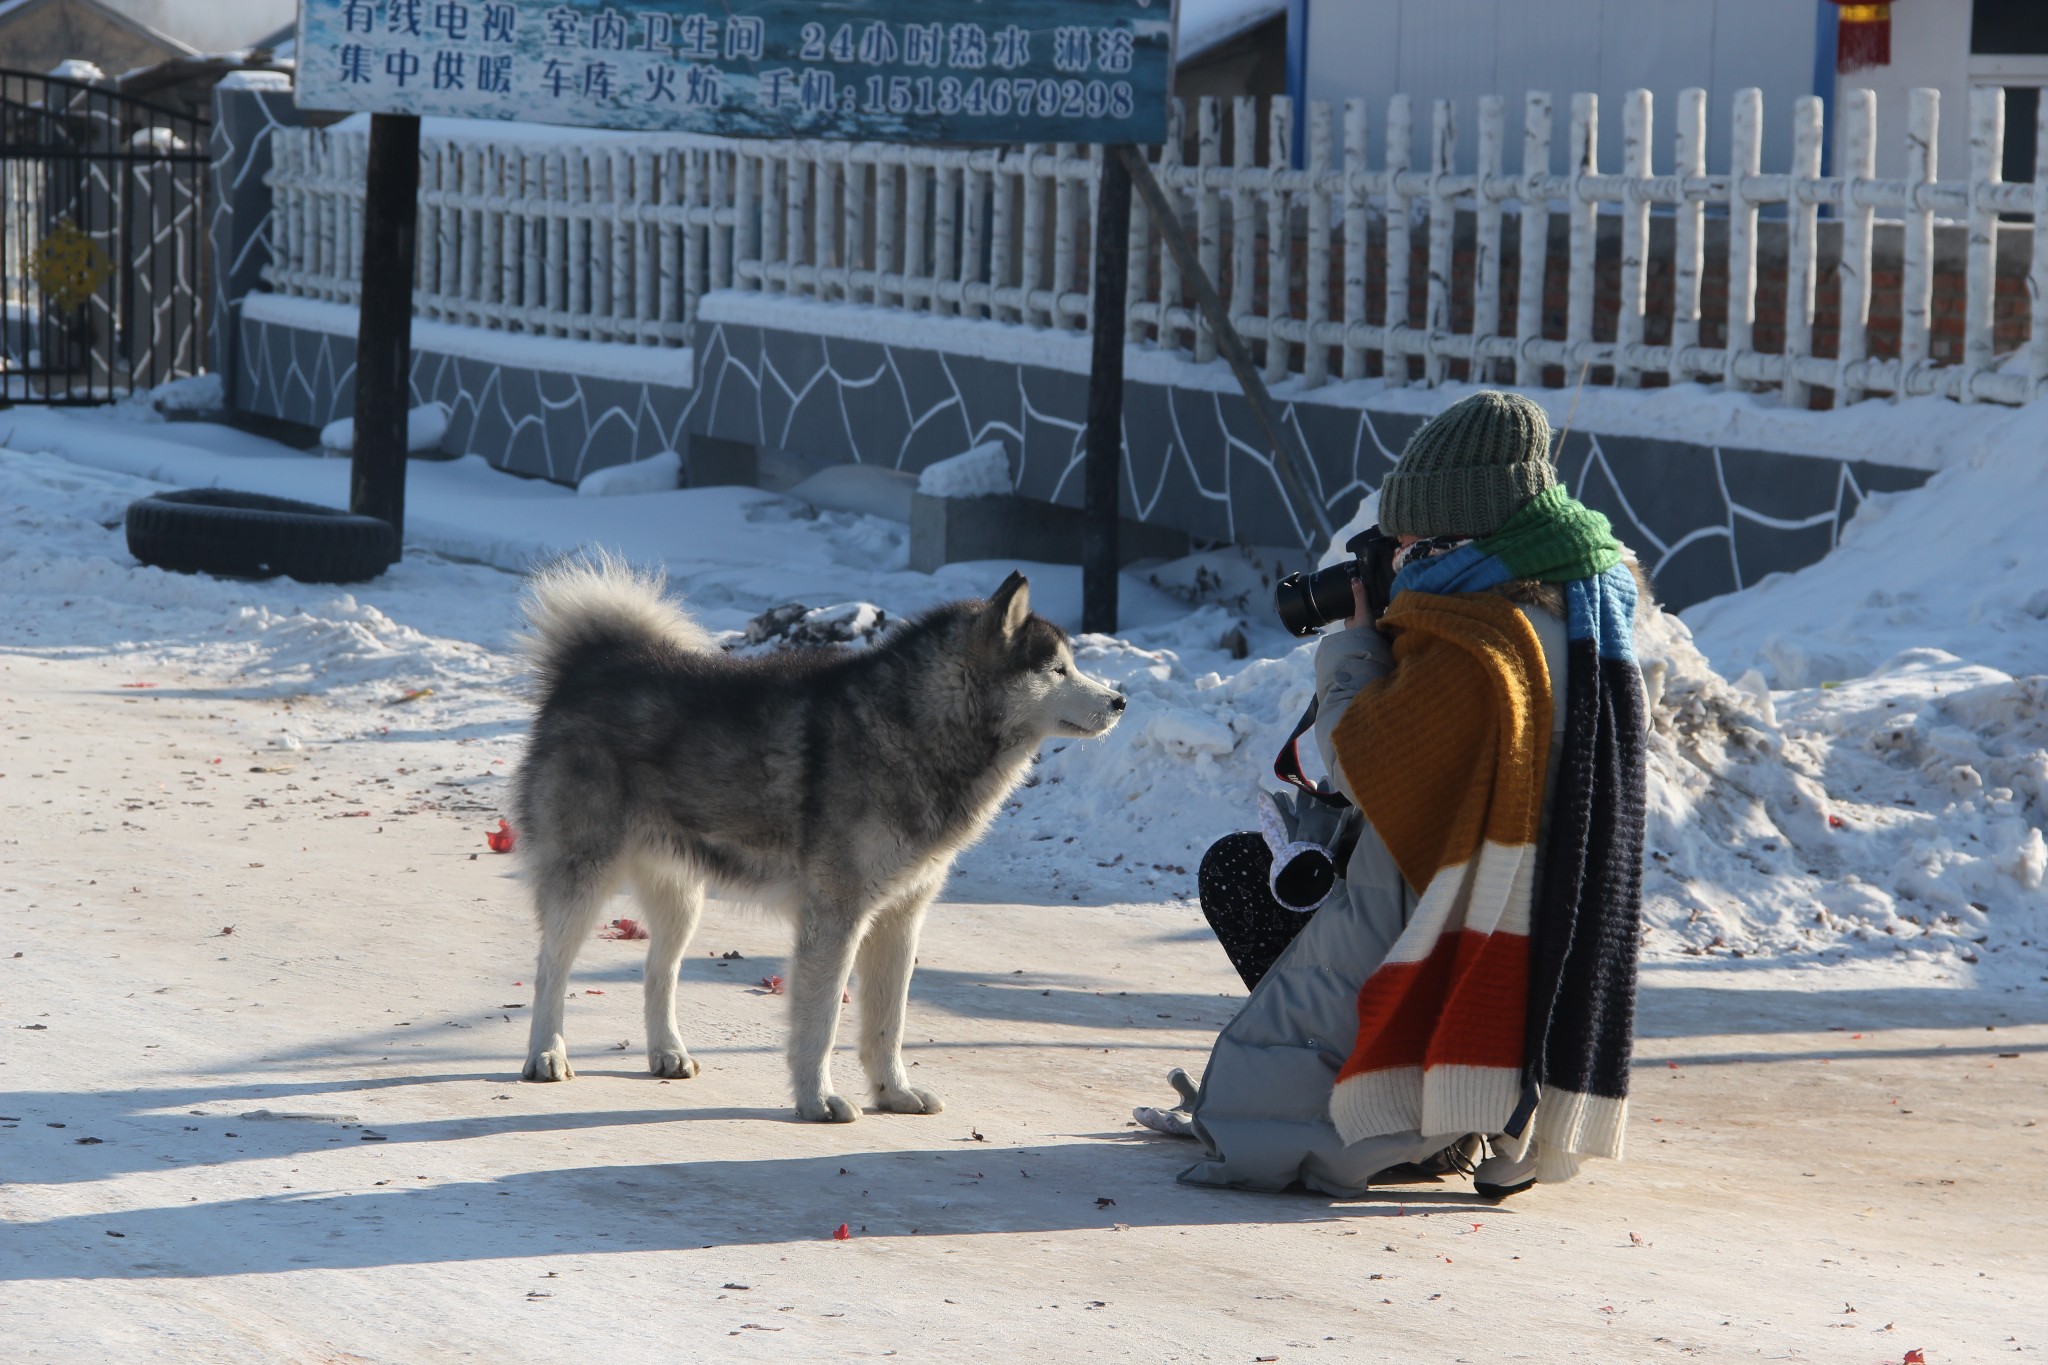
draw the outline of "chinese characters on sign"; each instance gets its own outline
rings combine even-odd
[[[751,136],[976,142],[1050,141],[1155,143],[1163,140],[1171,70],[1173,0],[301,0],[297,99],[306,108],[506,119],[633,130],[676,130]]]

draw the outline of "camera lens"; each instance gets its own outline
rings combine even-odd
[[[1297,637],[1308,637],[1334,621],[1348,619],[1354,606],[1351,585],[1356,575],[1355,561],[1348,561],[1310,574],[1294,573],[1281,580],[1275,591],[1275,610],[1284,628]]]

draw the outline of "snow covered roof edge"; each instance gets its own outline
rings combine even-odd
[[[1183,64],[1200,57],[1269,20],[1287,12],[1287,0],[1183,0],[1179,8],[1176,61]]]

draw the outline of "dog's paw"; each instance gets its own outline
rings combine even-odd
[[[943,1111],[943,1101],[931,1091],[913,1086],[899,1088],[889,1087],[878,1088],[875,1097],[876,1106],[884,1112],[915,1114],[936,1114]]]
[[[799,1100],[796,1107],[798,1116],[805,1121],[814,1122],[849,1123],[856,1121],[860,1116],[860,1110],[837,1094],[825,1094],[816,1097]]]
[[[565,1047],[558,1043],[556,1046],[535,1052],[527,1060],[522,1075],[525,1080],[546,1082],[565,1081],[573,1078],[575,1073],[570,1065]]]
[[[695,1077],[701,1070],[700,1064],[679,1044],[673,1047],[651,1048],[648,1054],[649,1070],[653,1076],[686,1079]]]

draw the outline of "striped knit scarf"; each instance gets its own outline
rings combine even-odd
[[[1349,706],[1334,735],[1340,761],[1365,813],[1419,899],[1409,925],[1359,993],[1360,1033],[1333,1091],[1331,1117],[1346,1142],[1390,1132],[1510,1134],[1509,1151],[1538,1140],[1538,1179],[1568,1179],[1580,1157],[1621,1155],[1633,1021],[1645,793],[1644,700],[1631,646],[1636,587],[1604,520],[1555,488],[1534,500],[1499,533],[1405,568],[1382,626],[1393,636],[1396,670]],[[1568,615],[1566,731],[1539,887],[1536,872],[1553,700],[1547,665],[1531,624],[1511,602],[1486,590],[1514,579],[1562,583]]]

